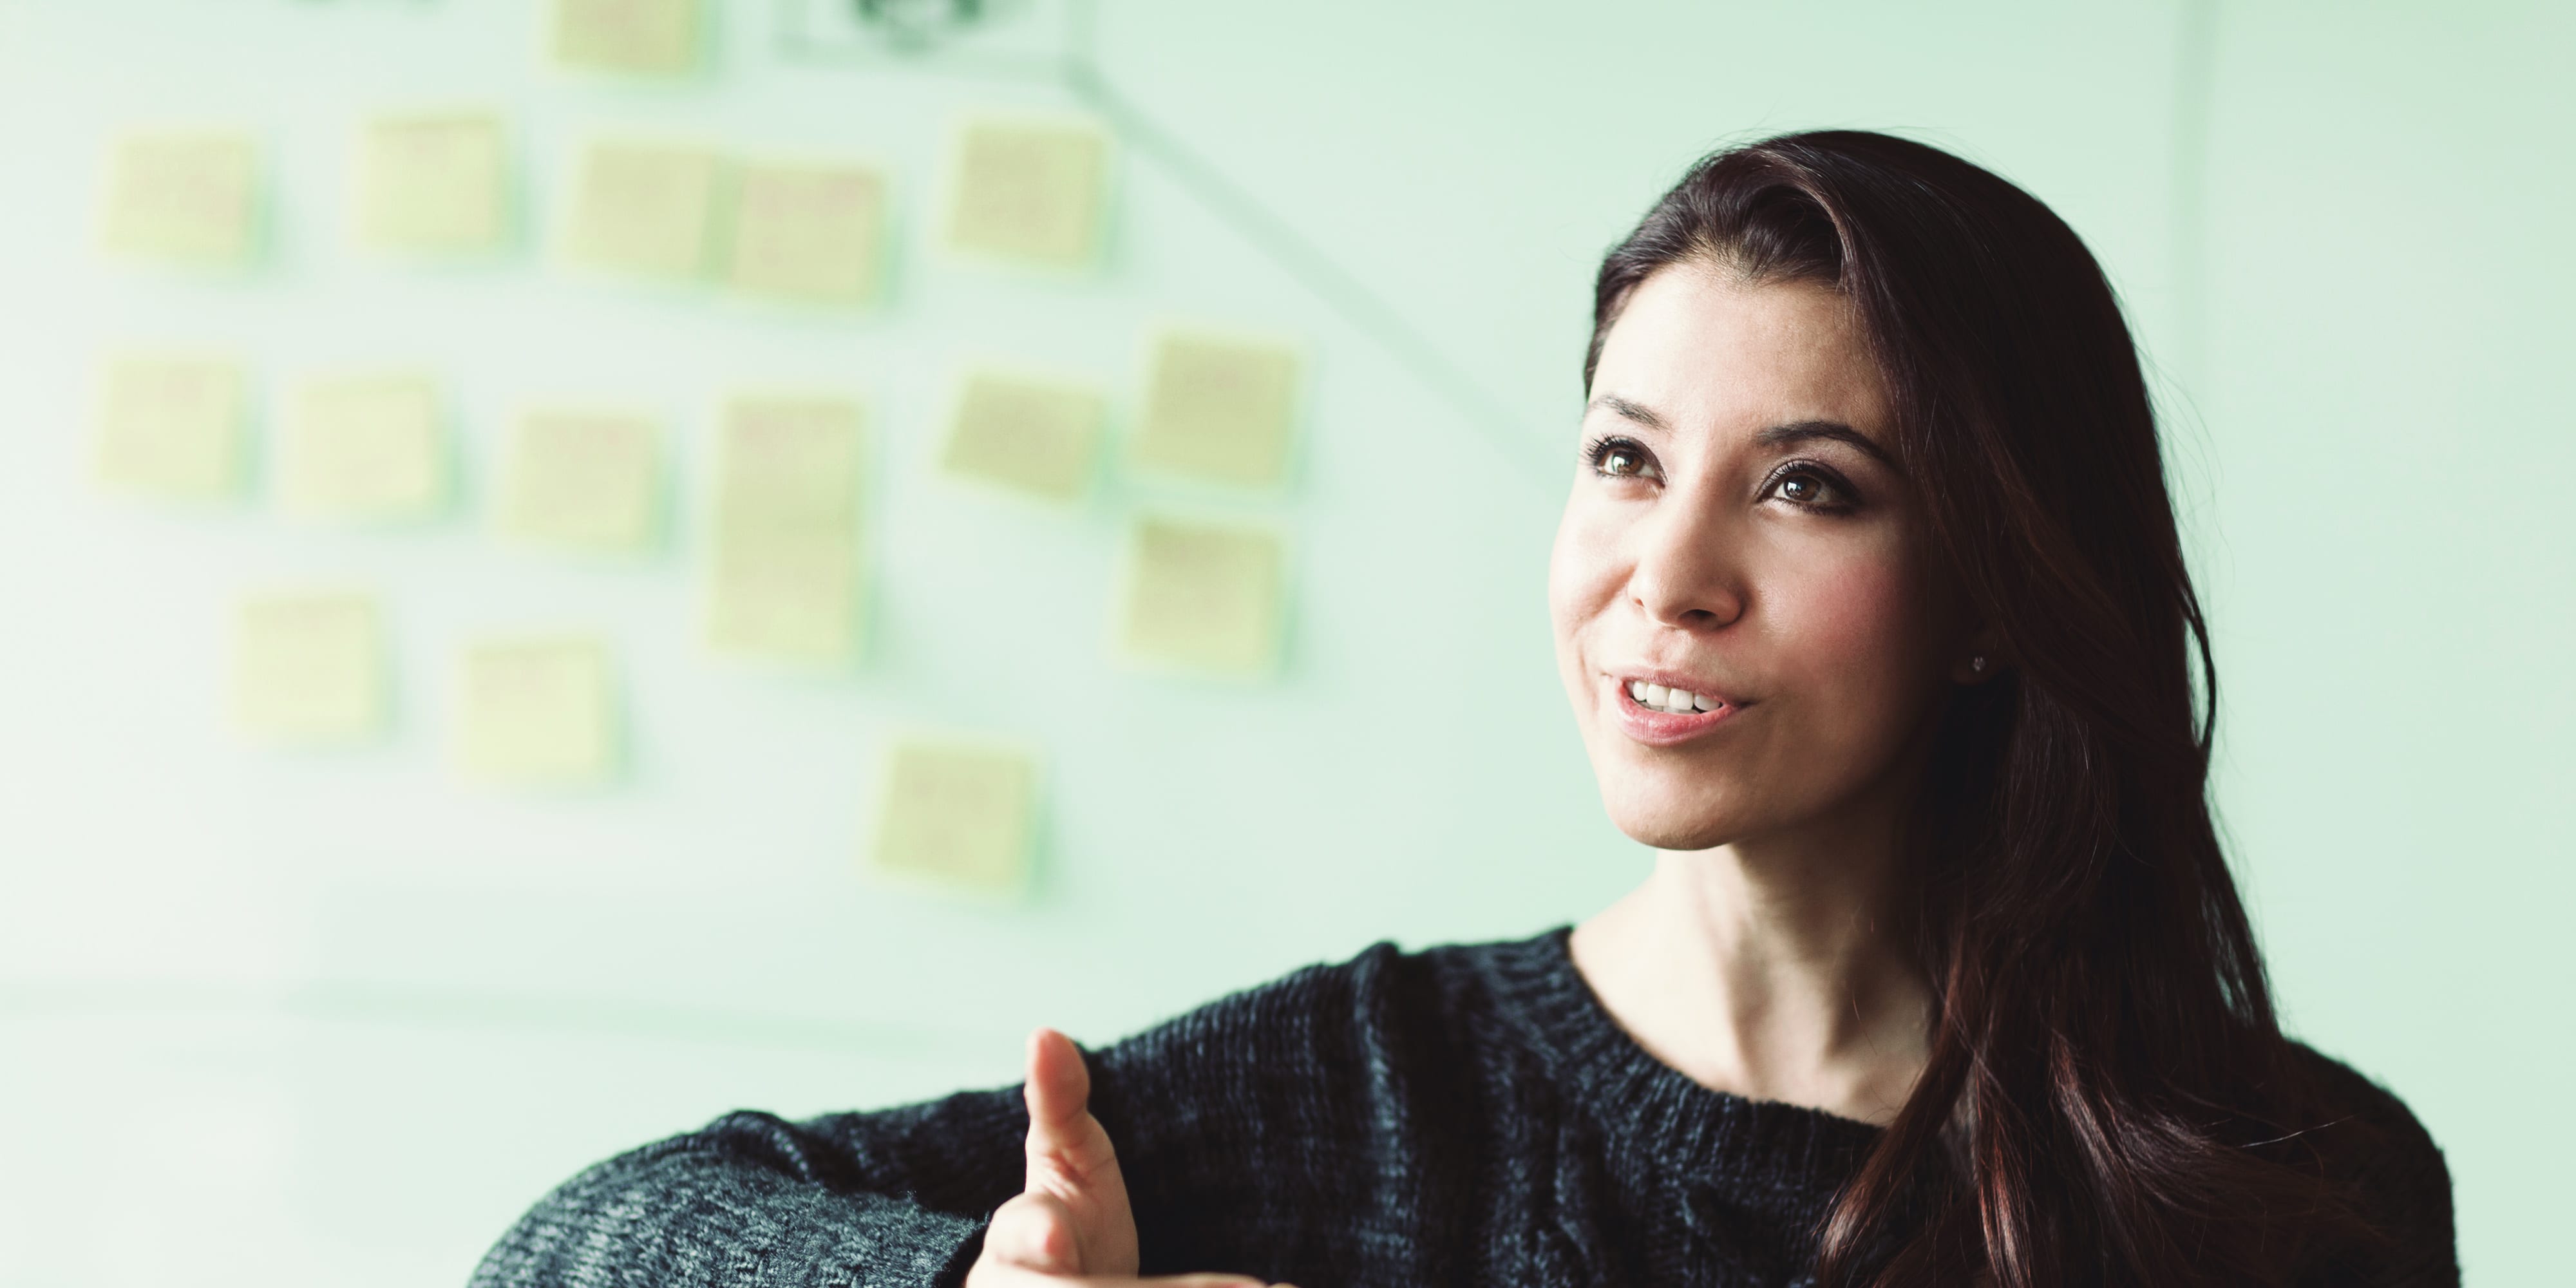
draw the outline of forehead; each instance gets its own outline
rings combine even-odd
[[[1731,270],[1684,262],[1655,271],[1636,287],[1604,340],[1592,393],[1611,393],[1650,408],[1678,427],[1705,426],[1753,428],[1802,420],[1835,420],[1878,435],[1886,421],[1884,384],[1846,300],[1830,288],[1810,282],[1749,284]]]

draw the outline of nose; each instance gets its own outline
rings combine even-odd
[[[1745,591],[1735,557],[1740,535],[1728,531],[1712,505],[1696,504],[1691,496],[1677,491],[1668,494],[1630,532],[1635,543],[1628,587],[1633,604],[1654,624],[1696,632],[1716,630],[1738,620],[1745,608]]]

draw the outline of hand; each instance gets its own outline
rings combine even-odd
[[[1138,1279],[1137,1233],[1122,1176],[1107,1133],[1087,1109],[1089,1077],[1079,1051],[1067,1037],[1051,1029],[1039,1028],[1029,1038],[1025,1092],[1030,1121],[1024,1191],[995,1209],[981,1253],[965,1278],[965,1288],[1057,1288],[1077,1284],[1098,1288],[1145,1283],[1174,1288],[1263,1288],[1263,1281],[1245,1276],[1208,1274]]]

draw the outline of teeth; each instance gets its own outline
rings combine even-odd
[[[1627,686],[1630,696],[1642,706],[1667,713],[1682,714],[1713,711],[1724,705],[1719,699],[1632,679]]]

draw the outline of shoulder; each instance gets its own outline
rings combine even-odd
[[[2304,1129],[2332,1174],[2345,1183],[2365,1222],[2388,1239],[2388,1245],[2366,1255],[2358,1282],[2389,1285],[2452,1284],[2458,1283],[2451,1179],[2443,1152],[2417,1116],[2392,1089],[2349,1064],[2294,1040],[2290,1045],[2316,1093],[2316,1107]]]
[[[1151,1106],[1158,1116],[1184,1111],[1195,1102],[1279,1109],[1314,1101],[1390,1100],[1451,1087],[1481,1060],[1476,1049],[1489,1045],[1498,1007],[1492,982],[1496,962],[1533,954],[1546,936],[1522,940],[1445,944],[1409,950],[1383,940],[1341,959],[1311,964],[1209,1002],[1091,1053],[1096,1082],[1122,1110]]]
[[[1391,1036],[1426,1037],[1476,1026],[1497,1005],[1492,982],[1496,968],[1539,951],[1549,932],[1526,939],[1441,944],[1412,950],[1383,939],[1349,956],[1303,966],[1268,981],[1233,992],[1132,1035],[1098,1054],[1112,1064],[1193,1052],[1212,1054],[1211,1043],[1250,1057],[1329,1051],[1335,1046]]]
[[[2440,1177],[2447,1195],[2447,1166],[2441,1150],[2409,1106],[2389,1087],[2347,1063],[2294,1039],[2289,1045],[2316,1092],[2315,1122],[2304,1126],[2328,1152],[2352,1168]]]

